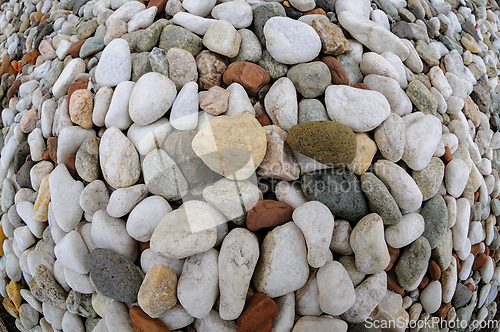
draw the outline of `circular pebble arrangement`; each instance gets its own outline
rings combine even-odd
[[[214,332],[479,331],[496,322],[500,267],[500,239],[497,218],[500,214],[500,87],[499,83],[500,5],[492,0],[223,0],[3,0],[0,6],[1,198],[0,259],[2,307],[16,320],[12,330],[39,332]]]

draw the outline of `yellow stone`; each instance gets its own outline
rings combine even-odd
[[[49,173],[43,177],[39,188],[38,195],[35,202],[33,215],[36,220],[41,221],[48,221],[48,206],[51,199],[50,195],[49,182]]]
[[[87,89],[78,89],[71,94],[69,105],[69,111],[70,117],[72,122],[80,126],[85,129],[91,129],[93,125],[92,116],[93,105],[93,101],[91,92]]]
[[[348,53],[352,51],[352,47],[349,42],[345,37],[340,27],[332,23],[326,23],[321,20],[314,19],[312,22],[312,26],[318,34],[320,38],[322,45],[322,52],[326,54],[339,55],[344,53]]]
[[[0,224],[0,256],[2,256],[4,255],[3,248],[3,243],[7,238],[8,237],[4,234],[2,226]]]
[[[206,124],[203,127],[194,138],[192,142],[192,147],[197,156],[211,169],[229,179],[234,180],[244,180],[250,177],[261,163],[266,153],[267,143],[265,131],[255,117],[248,114],[236,116],[218,116],[212,119]]]
[[[473,53],[478,53],[479,51],[479,47],[478,45],[472,36],[468,33],[467,33],[462,36],[461,41],[462,45],[468,50]]]
[[[291,6],[289,2],[289,1],[286,0],[283,2],[283,6],[288,7],[290,7]]]
[[[376,143],[372,140],[368,134],[364,133],[355,133],[356,137],[356,153],[355,157],[352,162],[348,165],[348,169],[353,173],[358,176],[364,174],[368,170],[377,151],[377,147]]]
[[[6,287],[6,291],[8,296],[15,306],[18,312],[20,307],[22,300],[22,298],[20,294],[20,290],[22,289],[21,285],[13,281],[11,281]]]
[[[17,319],[18,317],[19,319],[19,312],[8,298],[4,298],[2,303],[6,311],[12,316]]]
[[[138,302],[143,311],[153,318],[157,318],[163,314],[167,310],[174,306],[177,302],[177,278],[175,272],[170,267],[160,264],[155,264],[147,274],[138,292]]]

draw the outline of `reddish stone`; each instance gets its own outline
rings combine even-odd
[[[429,262],[428,268],[428,272],[431,279],[431,280],[435,281],[440,279],[441,275],[441,270],[439,266],[435,261],[431,259]]]
[[[278,306],[273,300],[263,293],[256,293],[249,298],[246,302],[244,310],[241,315],[237,319],[237,332],[260,332],[269,331],[272,326],[274,317],[277,315],[278,310]]]
[[[322,15],[326,16],[326,11],[321,8],[318,8],[314,9],[303,14],[306,15],[312,15],[316,14],[318,15]]]
[[[469,283],[465,284],[466,287],[470,289],[470,290],[474,292],[475,291],[475,287],[470,281]]]
[[[453,159],[451,151],[449,147],[447,146],[445,146],[445,152],[444,154],[441,158],[445,165],[447,164]]]
[[[73,93],[75,91],[79,89],[87,89],[89,80],[85,80],[83,81],[78,81],[71,84],[68,89],[67,97],[67,101],[68,107],[69,107],[71,96]]]
[[[445,319],[451,307],[451,302],[447,302],[449,303],[442,303],[440,307],[436,313],[436,315],[442,319]]]
[[[257,116],[256,115],[256,120],[262,125],[260,126],[265,126],[272,125],[272,123],[268,115],[264,113],[265,114],[261,114]]]
[[[253,96],[257,96],[259,90],[270,82],[270,77],[266,70],[256,64],[249,62],[238,61],[230,64],[227,68],[223,75],[223,80],[226,85],[229,85],[235,82],[239,83],[245,88],[249,95]]]
[[[57,164],[57,145],[58,147],[57,141],[57,137],[49,137],[47,140],[47,145],[49,153],[50,159],[52,159],[53,162]]]
[[[132,324],[134,328],[135,332],[171,332],[167,325],[157,318],[152,318],[145,313],[139,306],[134,306],[129,309],[129,313]]]
[[[484,252],[488,257],[490,254],[490,250],[488,246],[485,246],[485,250]]]
[[[352,86],[352,87],[366,90],[370,90],[370,88],[364,83],[357,83]]]
[[[76,170],[75,165],[76,155],[74,154],[70,154],[64,163],[73,178],[76,178],[77,173]]]
[[[472,269],[473,271],[477,271],[483,268],[486,264],[488,260],[488,256],[484,253],[477,255],[474,261]]]
[[[419,286],[417,287],[421,290],[423,290],[428,284],[431,280],[428,273],[425,273],[425,274]]]
[[[392,291],[401,295],[404,291],[404,288],[403,288],[399,285],[397,276],[394,271],[389,271],[387,274],[387,288]]]
[[[471,246],[471,253],[475,256],[477,255],[480,249],[480,244],[478,243],[479,244],[475,244]]]
[[[18,89],[21,84],[21,80],[20,79],[16,79],[13,84],[9,89],[7,93],[7,98],[10,99],[17,93]]]
[[[158,15],[164,12],[165,7],[168,1],[169,0],[152,0],[148,2],[147,8],[154,6],[158,7],[157,14]]]
[[[474,202],[477,202],[479,199],[480,194],[478,190],[477,192],[474,193]]]
[[[139,243],[139,249],[141,253],[147,249],[151,248],[150,247],[150,242],[140,242],[139,240],[138,245]]]
[[[292,220],[292,209],[288,205],[283,202],[271,200],[260,200],[247,212],[246,225],[250,231],[257,231],[263,228],[273,227],[281,225]]]
[[[387,246],[389,253],[390,257],[390,261],[388,266],[387,266],[385,270],[386,272],[392,269],[393,266],[396,262],[398,258],[400,253],[400,249],[398,248],[394,248],[388,245]]]
[[[225,71],[227,67],[227,61],[223,57],[216,54],[207,50],[205,50],[196,56],[196,62],[198,70],[199,78],[199,86],[201,90],[209,89],[214,86],[220,86],[222,82],[222,76]]]
[[[332,79],[331,81],[333,84],[342,85],[349,85],[349,78],[345,71],[343,67],[337,59],[332,56],[326,56],[321,59],[321,61],[327,65],[330,71]]]
[[[84,39],[74,43],[69,47],[68,54],[75,58],[79,57],[79,55],[80,49],[87,39]]]
[[[49,150],[47,149],[42,156],[42,158],[43,160],[52,161],[50,157]]]

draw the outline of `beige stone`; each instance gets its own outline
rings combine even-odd
[[[348,169],[354,174],[359,176],[363,174],[368,170],[377,151],[378,151],[376,143],[372,140],[368,134],[364,133],[355,133],[356,137],[356,154],[352,162],[348,165]]]
[[[85,129],[91,129],[93,125],[92,118],[93,102],[92,95],[90,91],[86,89],[79,89],[74,91],[71,97],[69,105],[69,112],[71,121]]]
[[[192,146],[194,151],[203,161],[209,168],[229,179],[234,180],[244,180],[249,178],[261,163],[266,153],[267,141],[264,130],[258,121],[251,115],[245,114],[237,116],[222,116],[216,117],[209,121],[198,133],[194,138],[192,142]]]
[[[312,26],[316,31],[321,39],[322,47],[322,52],[326,54],[339,55],[344,53],[348,53],[352,51],[352,47],[349,42],[344,36],[341,29],[336,25],[332,23],[328,24],[321,20],[316,20],[316,19],[312,21]]]
[[[50,174],[48,174],[43,177],[38,191],[38,195],[35,202],[33,216],[36,220],[41,221],[48,221],[48,206],[51,200],[49,184],[49,178]]]

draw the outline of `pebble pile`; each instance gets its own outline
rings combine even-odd
[[[0,261],[0,292],[5,310],[11,314],[19,331],[153,332],[170,331],[200,332],[441,331],[479,331],[496,316],[500,271],[500,239],[497,219],[500,215],[500,87],[499,82],[500,6],[493,0],[289,0],[281,1],[237,0],[9,0],[0,4],[1,198]],[[439,325],[425,325],[440,318]]]

